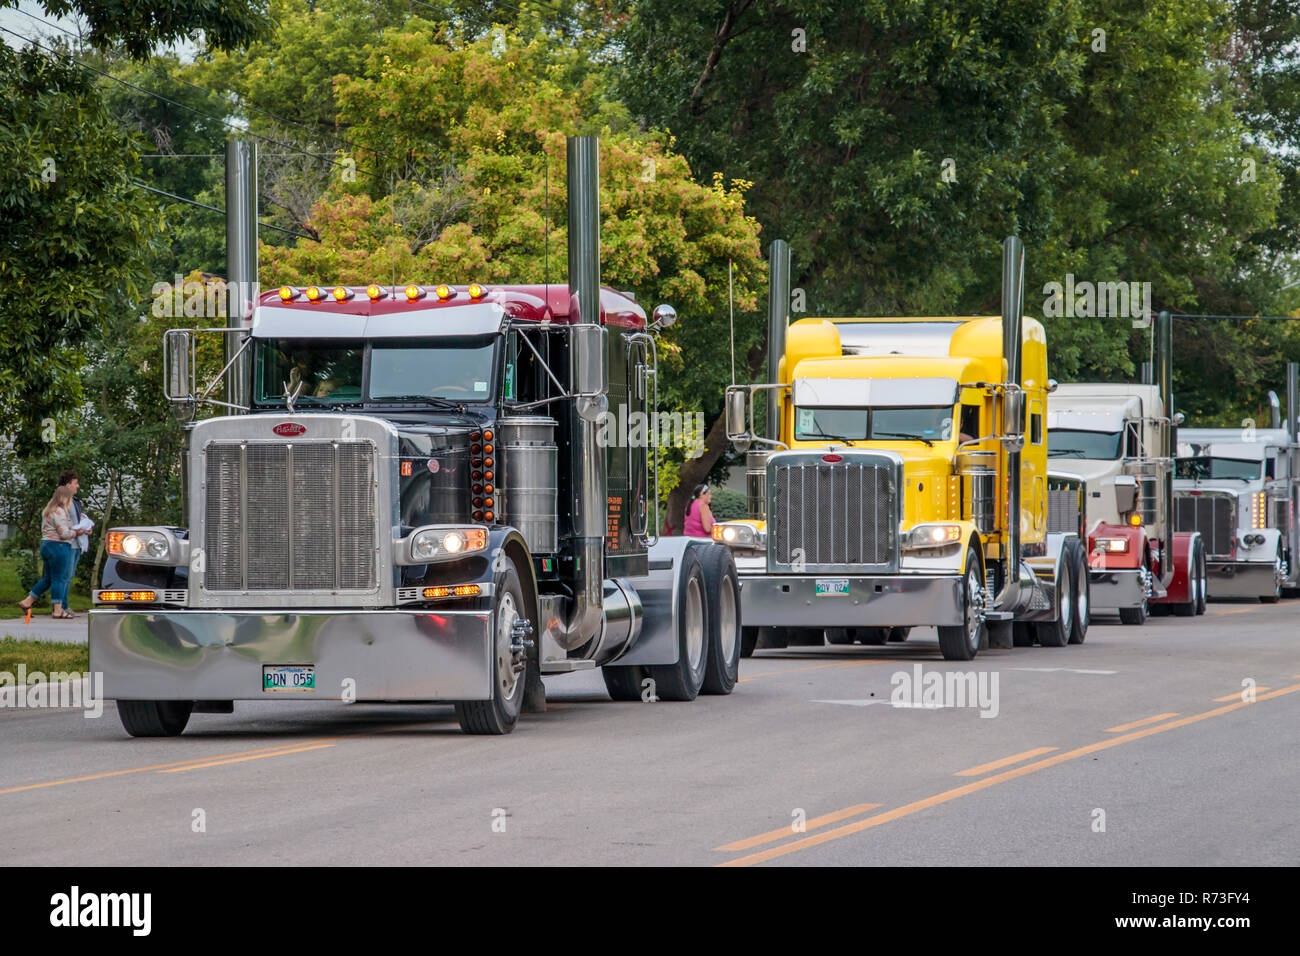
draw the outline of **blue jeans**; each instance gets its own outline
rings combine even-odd
[[[51,601],[67,608],[67,600],[73,565],[72,543],[42,540],[40,550],[43,566],[43,575],[30,592],[31,597],[38,599],[49,589],[51,596]]]

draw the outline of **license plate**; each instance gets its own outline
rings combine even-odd
[[[263,692],[312,692],[316,689],[314,667],[309,665],[263,665]]]
[[[815,596],[847,596],[849,592],[849,580],[845,578],[817,578],[815,582]]]

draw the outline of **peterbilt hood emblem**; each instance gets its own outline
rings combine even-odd
[[[296,437],[305,433],[307,429],[305,425],[294,422],[284,422],[273,427],[272,431],[278,436],[285,437]]]

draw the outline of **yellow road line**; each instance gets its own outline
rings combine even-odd
[[[1205,616],[1219,616],[1257,611],[1269,606],[1261,604],[1261,605],[1248,606],[1244,607],[1212,611],[1207,611]]]
[[[156,771],[160,773],[175,773],[235,763],[285,755],[333,747],[333,743],[323,743],[314,745],[282,750],[202,763],[197,763]]]
[[[1198,714],[1131,732],[1048,757],[905,805],[843,826],[719,864],[723,867],[750,866],[826,843],[879,826],[883,824],[1041,770],[1126,743],[1226,714],[1250,705],[1238,702]],[[1300,691],[1300,683],[1273,691],[1256,699],[1260,701]]]
[[[1057,750],[1057,747],[1040,747],[961,771],[954,774],[960,776],[978,776],[997,769]]]
[[[807,820],[804,825],[805,830],[811,830],[881,807],[880,803],[867,803],[857,805]],[[796,834],[789,825],[760,835],[715,848],[716,851],[739,851],[775,841]]]
[[[1145,718],[1110,728],[1105,731],[1109,733],[1121,733],[1142,726],[1158,722],[1179,716],[1179,713],[1166,713]]]
[[[160,770],[166,768],[190,764],[194,763],[198,760],[240,756],[246,754],[253,754],[279,750],[288,745],[282,744],[276,746],[236,752],[208,758],[192,757],[185,760],[140,767],[109,771],[78,777],[18,786],[1,790],[0,795],[73,783],[84,782],[116,776]]]
[[[1242,690],[1238,692],[1214,699],[1214,702],[1219,703],[1227,702],[1237,700],[1241,700]],[[1270,687],[1257,687],[1254,689],[1256,694],[1270,690]]]

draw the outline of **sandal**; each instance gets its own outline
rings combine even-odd
[[[76,613],[66,611],[59,614],[51,614],[52,618],[59,619],[73,619],[77,617]]]

